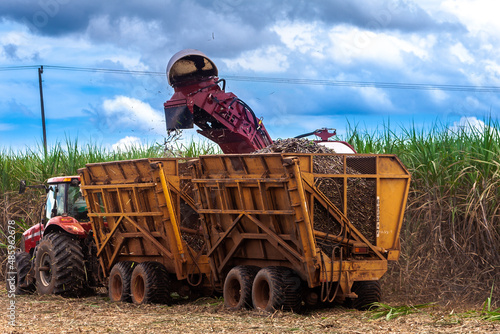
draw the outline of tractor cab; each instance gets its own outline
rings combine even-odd
[[[54,177],[47,180],[47,185],[43,186],[47,193],[45,207],[40,222],[24,232],[21,242],[21,249],[28,253],[32,253],[40,240],[44,235],[49,233],[63,231],[78,238],[85,238],[91,229],[91,225],[89,221],[87,207],[85,200],[80,190],[80,180],[79,176],[65,176],[63,177]],[[40,188],[41,186],[26,186],[25,182],[21,180],[20,193],[24,192],[26,187],[35,188]]]
[[[70,177],[55,177],[48,180],[47,197],[44,220],[49,221],[54,217],[61,216],[67,216],[75,218],[78,222],[88,222],[87,207],[85,200],[80,190],[80,180],[78,176],[72,176]]]

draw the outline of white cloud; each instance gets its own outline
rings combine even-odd
[[[257,72],[286,72],[289,66],[288,58],[284,49],[273,46],[263,49],[259,49],[243,53],[243,55],[238,58],[232,59],[222,59],[230,70],[236,71],[240,69],[256,71]]]
[[[431,90],[430,89],[429,94],[434,101],[438,103],[440,103],[444,101],[449,98],[449,94],[442,90]]]
[[[412,54],[420,59],[425,60],[429,57],[429,51],[435,43],[435,36],[432,35],[421,37],[414,35],[410,36],[403,39],[396,35],[391,35],[365,30],[350,26],[337,26],[328,32],[328,37],[330,40],[329,54],[338,62],[342,64],[348,64],[354,61],[368,61],[387,66],[392,66],[405,67],[404,53]]]
[[[304,54],[308,54],[312,56],[320,59],[324,58],[324,49],[328,46],[327,39],[324,38],[326,32],[316,23],[302,23],[280,22],[274,26],[271,30],[275,32],[279,35],[281,40],[286,46],[286,47],[292,51],[297,51]]]
[[[156,110],[146,103],[136,99],[124,96],[117,96],[112,99],[105,100],[102,106],[106,124],[113,130],[123,127],[141,130],[151,132],[151,131],[157,134],[164,135],[166,131],[165,125],[165,121],[163,113]]]
[[[468,30],[475,34],[484,31],[489,31],[491,32],[500,30],[500,22],[498,19],[498,14],[496,2],[492,2],[491,0],[477,0],[473,1],[453,0],[443,1],[440,10],[451,13],[460,19],[461,22],[466,26]]]
[[[479,120],[475,117],[467,117],[465,116],[460,118],[461,119],[457,122],[452,123],[454,125],[449,128],[450,132],[456,133],[460,132],[473,133],[483,133],[487,127],[487,126],[483,121]]]
[[[471,64],[474,62],[474,59],[469,52],[464,46],[462,43],[456,43],[456,44],[450,47],[450,50],[451,54],[455,55],[462,63]]]
[[[391,100],[383,90],[373,87],[363,87],[355,89],[360,92],[361,96],[370,104],[375,107],[384,108],[384,111],[390,111],[393,107]]]
[[[127,151],[133,148],[140,148],[142,145],[141,139],[137,137],[131,136],[126,136],[114,144],[112,144],[112,149],[115,151],[120,151],[122,152]]]

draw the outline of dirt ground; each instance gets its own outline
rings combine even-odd
[[[8,309],[10,300],[3,284],[0,290],[0,333],[30,333],[209,333],[344,333],[500,333],[500,323],[481,320],[472,314],[466,312],[466,308],[456,310],[437,306],[418,314],[413,314],[390,320],[381,319],[371,320],[370,313],[339,308],[315,310],[302,315],[285,312],[277,312],[273,314],[266,314],[253,311],[230,312],[224,309],[222,301],[217,299],[201,299],[197,301],[180,305],[137,305],[122,303],[111,303],[106,296],[95,296],[77,299],[64,298],[56,296],[25,295],[15,297],[15,326],[11,326],[9,316],[12,312]]]

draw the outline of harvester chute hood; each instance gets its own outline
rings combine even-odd
[[[198,50],[192,49],[185,49],[174,54],[167,64],[167,76],[169,85],[173,87],[195,81],[201,81],[205,78],[215,77],[218,76],[218,70],[216,66],[205,54]]]

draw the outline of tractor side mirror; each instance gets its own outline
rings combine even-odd
[[[26,190],[26,181],[24,180],[20,180],[19,190],[19,194],[24,194]]]
[[[41,185],[27,186],[26,184],[26,180],[20,180],[19,193],[20,194],[24,194],[26,190],[26,188],[37,188],[44,189],[47,194],[50,188],[43,184]]]

